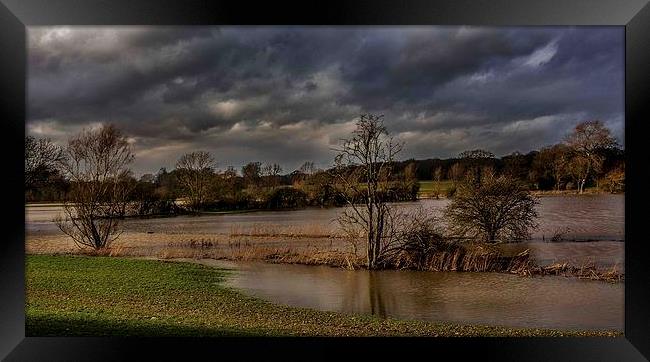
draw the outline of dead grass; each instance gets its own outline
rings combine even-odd
[[[265,237],[301,238],[342,238],[343,236],[331,230],[330,228],[323,225],[316,224],[308,225],[286,225],[268,224],[256,224],[244,226],[244,225],[235,224],[231,226],[229,236],[232,237],[246,236]]]
[[[365,268],[365,257],[351,253],[348,242],[341,237],[325,236],[323,228],[317,226],[311,229],[308,236],[302,235],[295,231],[287,232],[287,229],[259,228],[250,230],[244,236],[232,231],[230,235],[206,234],[155,234],[127,232],[109,248],[101,251],[80,249],[68,238],[62,235],[27,236],[26,250],[28,254],[77,254],[115,256],[148,257],[163,259],[185,258],[242,261],[261,261],[275,263],[315,265],[326,265],[354,270]],[[598,268],[592,261],[578,266],[567,263],[556,263],[546,266],[540,266],[535,263],[528,249],[514,255],[505,255],[498,247],[477,243],[448,243],[426,257],[417,259],[407,253],[402,253],[388,268],[438,271],[477,272],[503,272],[524,276],[551,275],[612,282],[624,282],[624,276],[616,265],[607,269]],[[279,235],[284,234],[292,234],[292,237],[267,235]]]
[[[406,252],[399,254],[396,259],[395,264],[395,268],[435,271],[485,272],[508,272],[525,264],[530,262],[530,257],[527,250],[523,253],[518,254],[514,256],[505,256],[494,246],[481,243],[440,242],[435,246],[435,250],[424,256]]]
[[[546,266],[534,266],[526,270],[522,270],[523,274],[528,275],[551,275],[569,277],[575,277],[579,279],[599,280],[614,283],[624,281],[624,274],[620,273],[617,266],[615,265],[607,269],[599,269],[593,264],[589,264],[578,266],[571,265],[567,263],[556,263]]]

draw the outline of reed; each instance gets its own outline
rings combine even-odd
[[[343,236],[331,230],[326,226],[318,224],[302,225],[288,225],[266,224],[254,224],[249,226],[245,226],[236,224],[231,226],[229,236],[234,237],[246,236],[257,237],[272,237],[295,238],[303,238],[307,237],[312,238],[341,238]]]

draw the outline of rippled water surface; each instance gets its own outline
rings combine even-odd
[[[560,277],[542,277],[530,278],[498,273],[472,273],[393,271],[352,271],[329,267],[257,263],[232,263],[210,260],[201,260],[203,264],[235,269],[228,279],[228,284],[249,294],[277,303],[320,310],[359,314],[372,314],[383,317],[464,323],[527,327],[574,329],[614,329],[623,330],[624,314],[624,283],[614,284]]]
[[[539,227],[533,234],[534,239],[548,239],[557,233],[562,233],[565,239],[574,240],[609,240],[622,241],[624,237],[624,195],[597,195],[593,196],[556,196],[542,197],[537,208]],[[127,230],[175,233],[193,232],[198,233],[229,233],[234,226],[267,225],[316,225],[320,227],[333,229],[337,226],[332,222],[342,210],[338,208],[308,208],[308,209],[284,211],[264,211],[233,214],[219,214],[198,216],[180,216],[172,218],[160,218],[129,220],[125,223]],[[50,221],[61,211],[59,206],[27,206],[27,229],[57,229]],[[409,208],[422,207],[438,215],[450,200],[427,199],[411,203],[400,203],[401,207]]]
[[[624,246],[621,242],[624,238],[624,195],[597,195],[595,196],[558,196],[542,197],[537,208],[539,216],[539,227],[533,234],[533,240],[529,242],[503,246],[515,252],[530,249],[533,256],[539,263],[566,262],[577,264],[593,262],[601,266],[617,265],[620,271],[624,266]],[[183,216],[163,218],[135,219],[128,220],[123,224],[126,231],[174,234],[196,233],[205,234],[228,234],[234,231],[245,233],[253,229],[268,227],[277,227],[289,231],[325,233],[336,230],[337,226],[334,220],[342,209],[338,208],[307,208],[309,209],[282,211],[264,211],[233,214],[216,214],[197,216]],[[27,233],[54,234],[60,233],[51,220],[61,211],[59,206],[27,206],[26,225]],[[429,199],[411,203],[401,203],[400,207],[409,208],[422,207],[435,214],[439,214],[449,201],[445,199],[437,200]],[[560,232],[564,240],[569,241],[576,240],[581,242],[571,242],[549,243],[550,237]]]
[[[233,287],[277,303],[339,312],[373,314],[386,317],[479,324],[490,324],[525,327],[623,329],[624,285],[559,277],[527,278],[497,273],[448,273],[396,271],[366,272],[324,267],[254,263],[229,263],[235,270],[227,281]],[[539,225],[530,242],[502,246],[514,253],[528,248],[539,263],[546,264],[558,261],[577,264],[594,262],[600,266],[616,265],[623,272],[624,195],[598,195],[594,196],[563,196],[543,197],[538,207]],[[126,220],[124,224],[125,231],[173,234],[227,234],[268,227],[292,228],[323,233],[335,230],[336,225],[333,221],[340,212],[340,208],[290,210]],[[43,235],[61,234],[51,220],[62,211],[58,206],[29,205],[26,209],[26,232]],[[422,200],[417,202],[399,204],[406,208],[422,207],[437,214],[448,204],[449,200]],[[567,242],[544,242],[559,232]],[[203,259],[202,263],[222,266],[224,262]]]

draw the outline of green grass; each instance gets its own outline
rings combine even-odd
[[[419,187],[418,197],[435,197],[434,193],[437,189],[441,197],[445,197],[449,189],[453,188],[454,183],[450,180],[437,181],[433,181],[429,180],[430,181],[419,181],[420,189]]]
[[[347,315],[277,305],[245,295],[222,284],[227,271],[194,264],[106,257],[28,255],[27,259],[26,280],[27,285],[26,332],[28,336],[283,336],[310,335],[345,336],[406,335],[435,336],[576,336],[586,335],[619,336],[620,332],[590,332],[508,328],[484,326],[467,326],[376,318],[371,316]]]

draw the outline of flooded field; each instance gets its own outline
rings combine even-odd
[[[273,264],[255,262],[241,263],[207,260],[199,260],[206,265],[234,269],[228,280],[228,284],[249,294],[277,303],[320,310],[359,314],[371,314],[383,317],[505,326],[574,329],[612,329],[623,330],[624,314],[624,285],[559,277],[524,278],[512,275],[496,273],[470,273],[395,271],[352,271],[322,266],[312,266]]]
[[[337,225],[334,221],[341,208],[254,212],[124,220],[124,232],[119,241],[125,255],[155,257],[169,259],[186,258],[210,265],[221,266],[225,264],[234,270],[228,282],[231,286],[253,295],[281,304],[349,313],[373,314],[384,317],[479,324],[492,324],[519,327],[536,327],[590,329],[623,329],[624,285],[559,277],[530,278],[496,273],[448,273],[401,271],[352,271],[324,266],[311,266],[246,262],[227,262],[204,258],[224,258],[224,251],[240,253],[235,259],[241,259],[241,253],[263,250],[268,254],[280,250],[295,252],[310,250],[347,250],[347,243],[335,237]],[[538,263],[568,262],[577,265],[593,262],[602,267],[615,266],[624,273],[624,195],[599,195],[595,196],[562,196],[542,197],[538,206],[539,228],[533,234],[533,240],[517,244],[504,244],[503,248],[514,253],[527,249]],[[26,235],[28,252],[75,251],[74,244],[60,232],[52,221],[62,210],[58,205],[31,205],[26,208]],[[406,208],[422,207],[437,215],[450,201],[442,199],[399,204]],[[209,250],[187,245],[189,241],[209,242]],[[557,232],[562,234],[563,242],[548,242]]]
[[[539,216],[539,228],[532,234],[535,240],[549,239],[557,233],[562,233],[564,239],[581,241],[594,240],[624,241],[624,195],[598,195],[596,196],[556,196],[542,197],[537,209]],[[342,210],[339,208],[310,208],[301,210],[281,211],[262,211],[232,214],[220,214],[196,216],[180,216],[172,218],[134,219],[125,222],[125,229],[132,231],[149,231],[167,233],[229,233],[235,228],[245,229],[267,225],[276,225],[319,228],[321,230],[336,230],[336,225],[333,221]],[[56,226],[50,221],[61,212],[60,206],[41,204],[26,207],[27,231],[56,232]],[[426,199],[411,203],[399,203],[401,207],[409,208],[422,207],[437,215],[448,203],[449,199]]]
[[[262,245],[282,246],[296,248],[318,246],[343,250],[347,246],[339,240],[326,238],[337,231],[336,217],[341,212],[341,208],[309,208],[300,210],[280,211],[263,211],[232,214],[214,214],[198,216],[186,216],[125,220],[124,225],[125,233],[121,239],[140,245],[155,248],[165,247],[169,242],[179,242],[191,238],[200,238],[217,242],[237,236],[245,235],[258,236],[256,242]],[[600,266],[616,265],[623,271],[624,234],[624,195],[598,195],[594,196],[556,196],[542,197],[538,206],[539,226],[530,242],[502,246],[514,253],[529,248],[532,255],[541,265],[558,261],[579,264],[594,262]],[[52,220],[61,210],[60,206],[36,205],[26,207],[26,232],[28,238],[52,238],[62,236]],[[427,199],[411,203],[400,203],[400,207],[411,208],[421,207],[435,214],[439,214],[449,201],[445,199]],[[548,242],[556,233],[561,233],[564,242]]]

